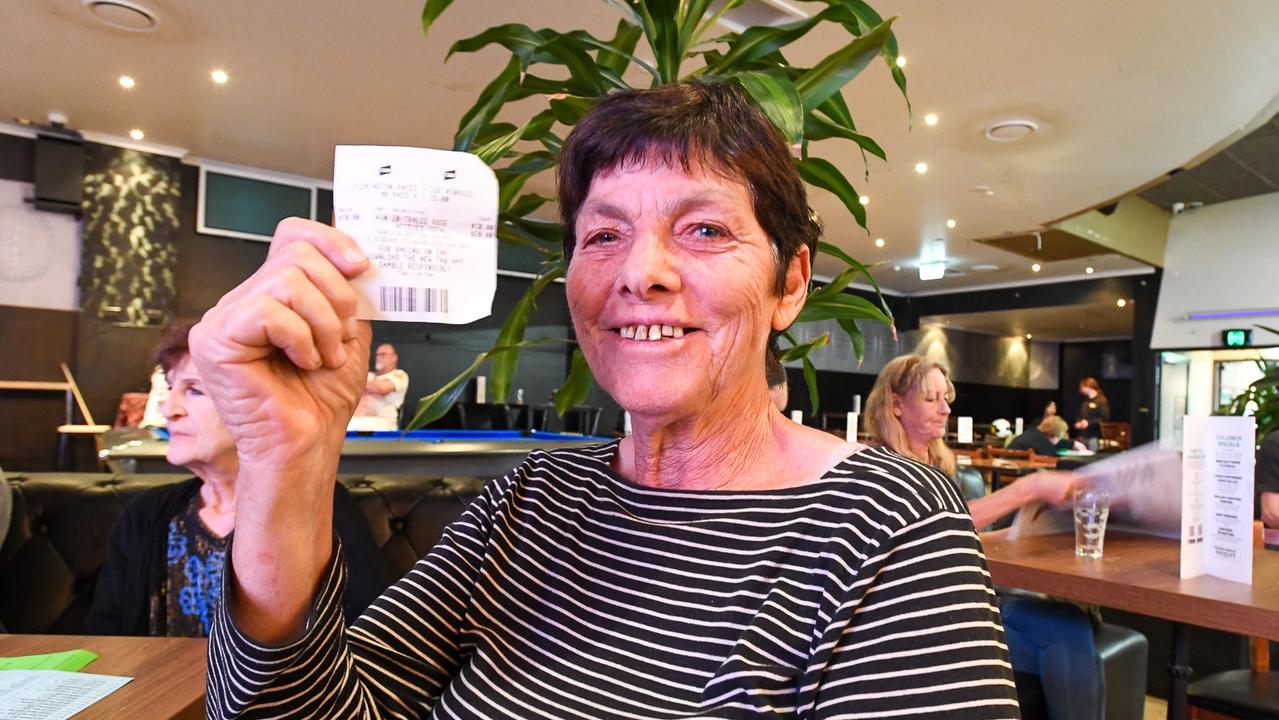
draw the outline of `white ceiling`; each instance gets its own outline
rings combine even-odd
[[[871,236],[858,229],[835,199],[820,191],[814,201],[832,239],[866,262],[883,262],[876,275],[887,288],[905,293],[1081,275],[1084,263],[1101,273],[1133,271],[1141,264],[1117,255],[1050,264],[1034,275],[1024,259],[970,240],[1032,228],[1127,193],[1251,127],[1279,91],[1279,45],[1273,39],[1279,4],[1270,0],[1078,0],[1067,4],[1021,0],[878,0],[883,15],[894,15],[918,123],[908,132],[904,105],[883,66],[875,65],[845,90],[860,128],[882,142],[890,164],[872,160],[871,179],[857,185],[870,199]],[[138,126],[152,142],[186,148],[194,156],[325,179],[330,175],[334,143],[370,143],[449,147],[458,119],[505,59],[500,49],[443,60],[450,42],[502,21],[611,34],[616,12],[603,0],[457,0],[425,41],[419,25],[420,0],[278,2],[143,0],[162,19],[159,31],[145,35],[114,31],[91,20],[79,0],[0,3],[0,117],[42,120],[51,109],[67,113],[73,127],[121,136]],[[944,236],[953,267],[993,264],[1000,268],[921,284],[913,265],[925,240]],[[1015,144],[986,141],[983,130],[994,121],[1025,117],[1040,123],[1041,132]],[[834,31],[815,33],[790,55],[793,62],[808,65],[847,40]],[[860,155],[829,140],[816,149],[860,181]],[[207,75],[216,66],[231,73],[231,83],[215,88]],[[139,83],[131,92],[120,89],[115,79],[126,72]],[[926,112],[938,112],[942,121],[931,129],[921,122]],[[978,184],[995,189],[991,197],[970,190]],[[931,168],[923,177],[913,170],[921,159]]]

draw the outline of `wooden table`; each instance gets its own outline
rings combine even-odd
[[[1180,544],[1172,539],[1118,532],[1106,532],[1104,558],[1086,559],[1075,556],[1073,533],[1037,536],[1012,540],[993,540],[983,544],[994,584],[1022,588],[1080,602],[1090,603],[1173,621],[1173,662],[1169,669],[1172,681],[1168,707],[1168,718],[1186,718],[1186,687],[1190,673],[1186,624],[1279,641],[1279,556],[1260,549],[1254,550],[1253,584],[1247,585],[1206,576],[1185,580],[1180,579]]]
[[[205,677],[207,640],[202,639],[47,635],[0,635],[0,656],[17,656],[48,653],[81,648],[94,651],[99,657],[84,668],[81,672],[132,677],[132,681],[75,716],[75,720],[94,718],[127,718],[137,720],[204,717]]]

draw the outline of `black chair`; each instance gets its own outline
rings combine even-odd
[[[1098,654],[1102,657],[1106,687],[1105,719],[1110,720],[1143,720],[1144,712],[1149,644],[1145,636],[1134,630],[1121,626],[1103,623],[1093,636]],[[1018,672],[1014,675],[1023,720],[1048,720],[1049,716],[1046,701],[1038,675]]]
[[[1279,720],[1279,672],[1270,671],[1269,655],[1270,651],[1269,643],[1260,638],[1248,638],[1250,669],[1231,670],[1212,674],[1191,683],[1187,690],[1188,705],[1193,709],[1199,709],[1244,720]]]

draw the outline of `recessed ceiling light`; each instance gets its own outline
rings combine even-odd
[[[1127,300],[1123,298],[1119,298],[1116,302],[1117,307],[1122,308],[1126,306]]]
[[[1029,340],[1033,339],[1033,334],[1031,333],[1026,333],[1025,336],[1026,339]]]
[[[213,82],[220,85],[226,84],[229,80],[229,75],[224,69],[215,69],[209,74]]]
[[[1036,262],[1032,264],[1031,268],[1033,272],[1039,272],[1042,268],[1041,264]]]
[[[125,89],[131,89],[135,87],[136,83],[132,77],[125,75],[118,77],[118,84]]]
[[[928,169],[928,164],[925,162],[918,162],[915,166],[915,171],[919,174],[923,174],[927,173]]]
[[[927,113],[924,118],[924,123],[928,126],[935,126],[938,122],[938,115],[935,113]]]
[[[1088,274],[1093,274],[1095,269],[1091,266],[1087,266],[1085,269],[1085,273]]]
[[[884,238],[876,238],[874,243],[877,248],[883,248],[885,244]]]
[[[869,197],[865,195],[861,195],[859,198],[859,203],[863,205],[867,205],[870,201]]]
[[[971,192],[982,194],[986,196],[993,196],[995,193],[994,189],[988,185],[977,185],[970,188]]]
[[[1039,129],[1039,125],[1032,120],[1019,119],[997,122],[988,127],[985,134],[988,139],[999,142],[1010,142],[1025,138]]]
[[[132,139],[136,141],[142,141],[145,137],[145,133],[140,129],[134,129],[130,130],[129,135]]]
[[[894,265],[892,269],[896,272],[900,272],[902,268],[901,267],[900,265]]]
[[[998,265],[990,264],[978,264],[971,267],[969,271],[976,272],[992,272],[1000,269]]]
[[[956,227],[956,221],[952,218],[953,219],[949,219],[945,222],[947,227],[952,229]]]
[[[898,68],[903,68],[907,65],[907,60],[905,56],[899,55],[896,59],[896,64]]]

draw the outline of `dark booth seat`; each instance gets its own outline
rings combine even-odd
[[[188,474],[117,475],[93,473],[11,473],[7,475],[13,494],[13,513],[8,534],[0,548],[0,631],[18,633],[80,634],[93,596],[97,573],[105,558],[108,533],[128,502],[150,488],[191,478]],[[346,475],[339,477],[367,519],[386,566],[387,577],[399,578],[437,542],[447,524],[456,518],[482,488],[480,478],[399,474],[395,475]]]

